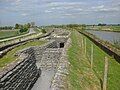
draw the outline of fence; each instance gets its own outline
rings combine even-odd
[[[113,56],[118,63],[120,63],[120,49],[117,48],[110,43],[105,41],[98,38],[94,35],[87,32],[83,32],[79,31],[79,32],[87,37],[92,41],[103,50],[108,54],[111,56]]]
[[[102,90],[107,90],[107,83],[108,69],[108,59],[109,59],[108,55],[103,54],[105,53],[100,52],[98,47],[96,48],[95,44],[89,40],[85,37],[84,37],[82,41],[81,45],[84,50],[85,55],[88,59],[90,63],[90,66],[91,70],[95,71],[96,74],[101,81],[102,86],[101,84],[101,86]],[[101,58],[101,62],[100,60]]]

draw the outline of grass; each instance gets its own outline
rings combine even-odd
[[[120,26],[111,26],[110,28],[114,31],[120,31]]]
[[[71,37],[72,41],[72,46],[69,48],[68,53],[68,57],[70,64],[69,77],[68,75],[69,87],[70,89],[68,90],[99,90],[101,86],[102,89],[103,76],[104,66],[104,59],[106,55],[109,59],[109,64],[108,79],[107,90],[120,90],[120,64],[117,62],[111,57],[102,50],[87,38],[86,37],[78,33],[76,32],[78,31],[72,31]],[[92,71],[90,68],[90,58],[91,48],[91,44],[93,44],[94,48],[94,59],[93,61],[94,65]],[[87,55],[85,55],[85,50],[84,52],[85,46],[83,46],[85,45],[81,46],[82,40],[84,40],[86,38],[86,45]],[[82,39],[83,37],[84,39]]]
[[[42,32],[41,31],[41,29],[37,28],[34,30],[38,33]]]
[[[12,37],[22,35],[27,33],[29,32],[20,33],[19,30],[10,30],[12,31],[8,30],[10,31],[2,30],[4,31],[0,31],[0,40],[3,39]]]
[[[120,32],[120,26],[95,26],[93,27],[99,30],[103,30],[112,31],[116,31]],[[88,26],[86,27],[90,27],[92,26]]]
[[[24,45],[19,46],[13,49],[7,53],[4,57],[0,58],[0,68],[4,67],[5,66],[15,60],[16,60],[17,57],[15,57],[15,53],[20,50],[31,46],[38,46],[43,44],[47,42],[45,41],[32,41],[34,42],[29,42]]]
[[[69,83],[69,90],[97,90],[95,89],[100,90],[100,86],[99,79],[95,76],[94,72],[90,69],[90,65],[88,60],[85,55],[84,50],[83,46],[82,48],[81,46],[82,36],[76,31],[72,31],[71,36],[72,42],[72,46],[69,48],[68,53],[68,59],[70,63],[70,67],[68,79]]]
[[[87,40],[87,51],[88,59],[90,57],[91,49],[90,45],[93,44],[94,46],[94,55],[93,53],[94,59],[94,70],[96,74],[98,77],[99,78],[102,80],[104,79],[102,79],[103,77],[104,63],[104,58],[105,56],[109,57],[109,64],[108,79],[108,88],[107,86],[108,90],[119,90],[120,88],[120,84],[119,86],[120,82],[120,65],[117,61],[116,63],[116,60],[111,57],[102,50],[97,46],[94,44],[88,39]]]
[[[17,36],[18,35],[18,31],[0,31],[0,39],[9,38],[10,37]]]

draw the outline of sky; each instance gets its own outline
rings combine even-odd
[[[21,23],[19,24],[30,22],[35,22],[37,26],[38,25],[42,25],[61,24],[68,24],[72,23],[85,24],[96,24],[100,23],[115,24],[120,24],[120,0],[0,0],[0,26],[9,25],[15,25],[15,23]]]

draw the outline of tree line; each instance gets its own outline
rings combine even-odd
[[[30,22],[32,23],[20,24],[16,23],[14,27],[12,26],[8,26],[0,27],[0,30],[10,30],[19,29],[19,31],[20,33],[27,32],[29,28],[34,27],[35,23],[34,22]]]
[[[13,26],[3,26],[5,27],[0,27],[0,30],[12,30],[13,28]]]

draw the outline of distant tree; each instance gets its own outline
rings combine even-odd
[[[34,27],[35,26],[35,22],[31,22],[31,27]]]
[[[31,24],[29,23],[27,23],[27,27],[30,28],[31,26]]]
[[[23,26],[20,28],[20,33],[27,32],[28,30],[29,29]]]
[[[16,23],[15,25],[15,29],[19,29],[20,27],[20,25]]]
[[[98,26],[106,26],[106,24],[103,24],[99,23]]]
[[[5,27],[0,27],[0,30],[12,30],[13,27],[11,26],[3,26]]]

